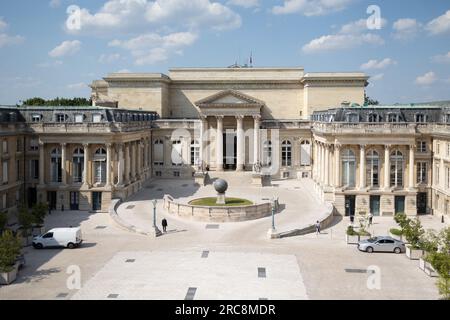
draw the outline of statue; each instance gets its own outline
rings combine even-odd
[[[261,165],[259,159],[253,166],[253,171],[256,173],[260,173],[261,171]]]

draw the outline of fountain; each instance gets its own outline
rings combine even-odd
[[[217,197],[216,204],[219,205],[224,205],[226,204],[226,200],[225,193],[228,188],[228,183],[224,180],[223,179],[219,179],[214,182],[214,187],[217,192]]]

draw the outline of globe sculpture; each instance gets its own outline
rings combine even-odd
[[[217,195],[217,199],[216,204],[224,205],[226,204],[225,193],[226,192],[228,188],[228,184],[225,180],[221,179],[219,179],[214,182],[214,187],[218,194]]]

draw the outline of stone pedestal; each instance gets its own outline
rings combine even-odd
[[[226,203],[225,193],[218,193],[217,195],[217,199],[216,204],[221,205],[225,205]]]
[[[267,233],[268,240],[269,239],[275,239],[279,238],[279,234],[277,233],[277,229],[275,228],[270,228]]]
[[[162,236],[162,233],[156,225],[155,227],[153,227],[151,231],[151,235],[156,238],[157,237]]]
[[[262,187],[271,186],[271,176],[269,175],[265,175],[258,173],[253,173],[252,176],[252,185],[260,186]]]
[[[199,172],[195,172],[194,175],[194,179],[195,183],[200,185],[201,186],[205,186],[206,184],[206,173]]]

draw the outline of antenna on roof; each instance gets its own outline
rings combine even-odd
[[[250,54],[249,65],[251,69],[253,66],[253,57],[252,50]]]

